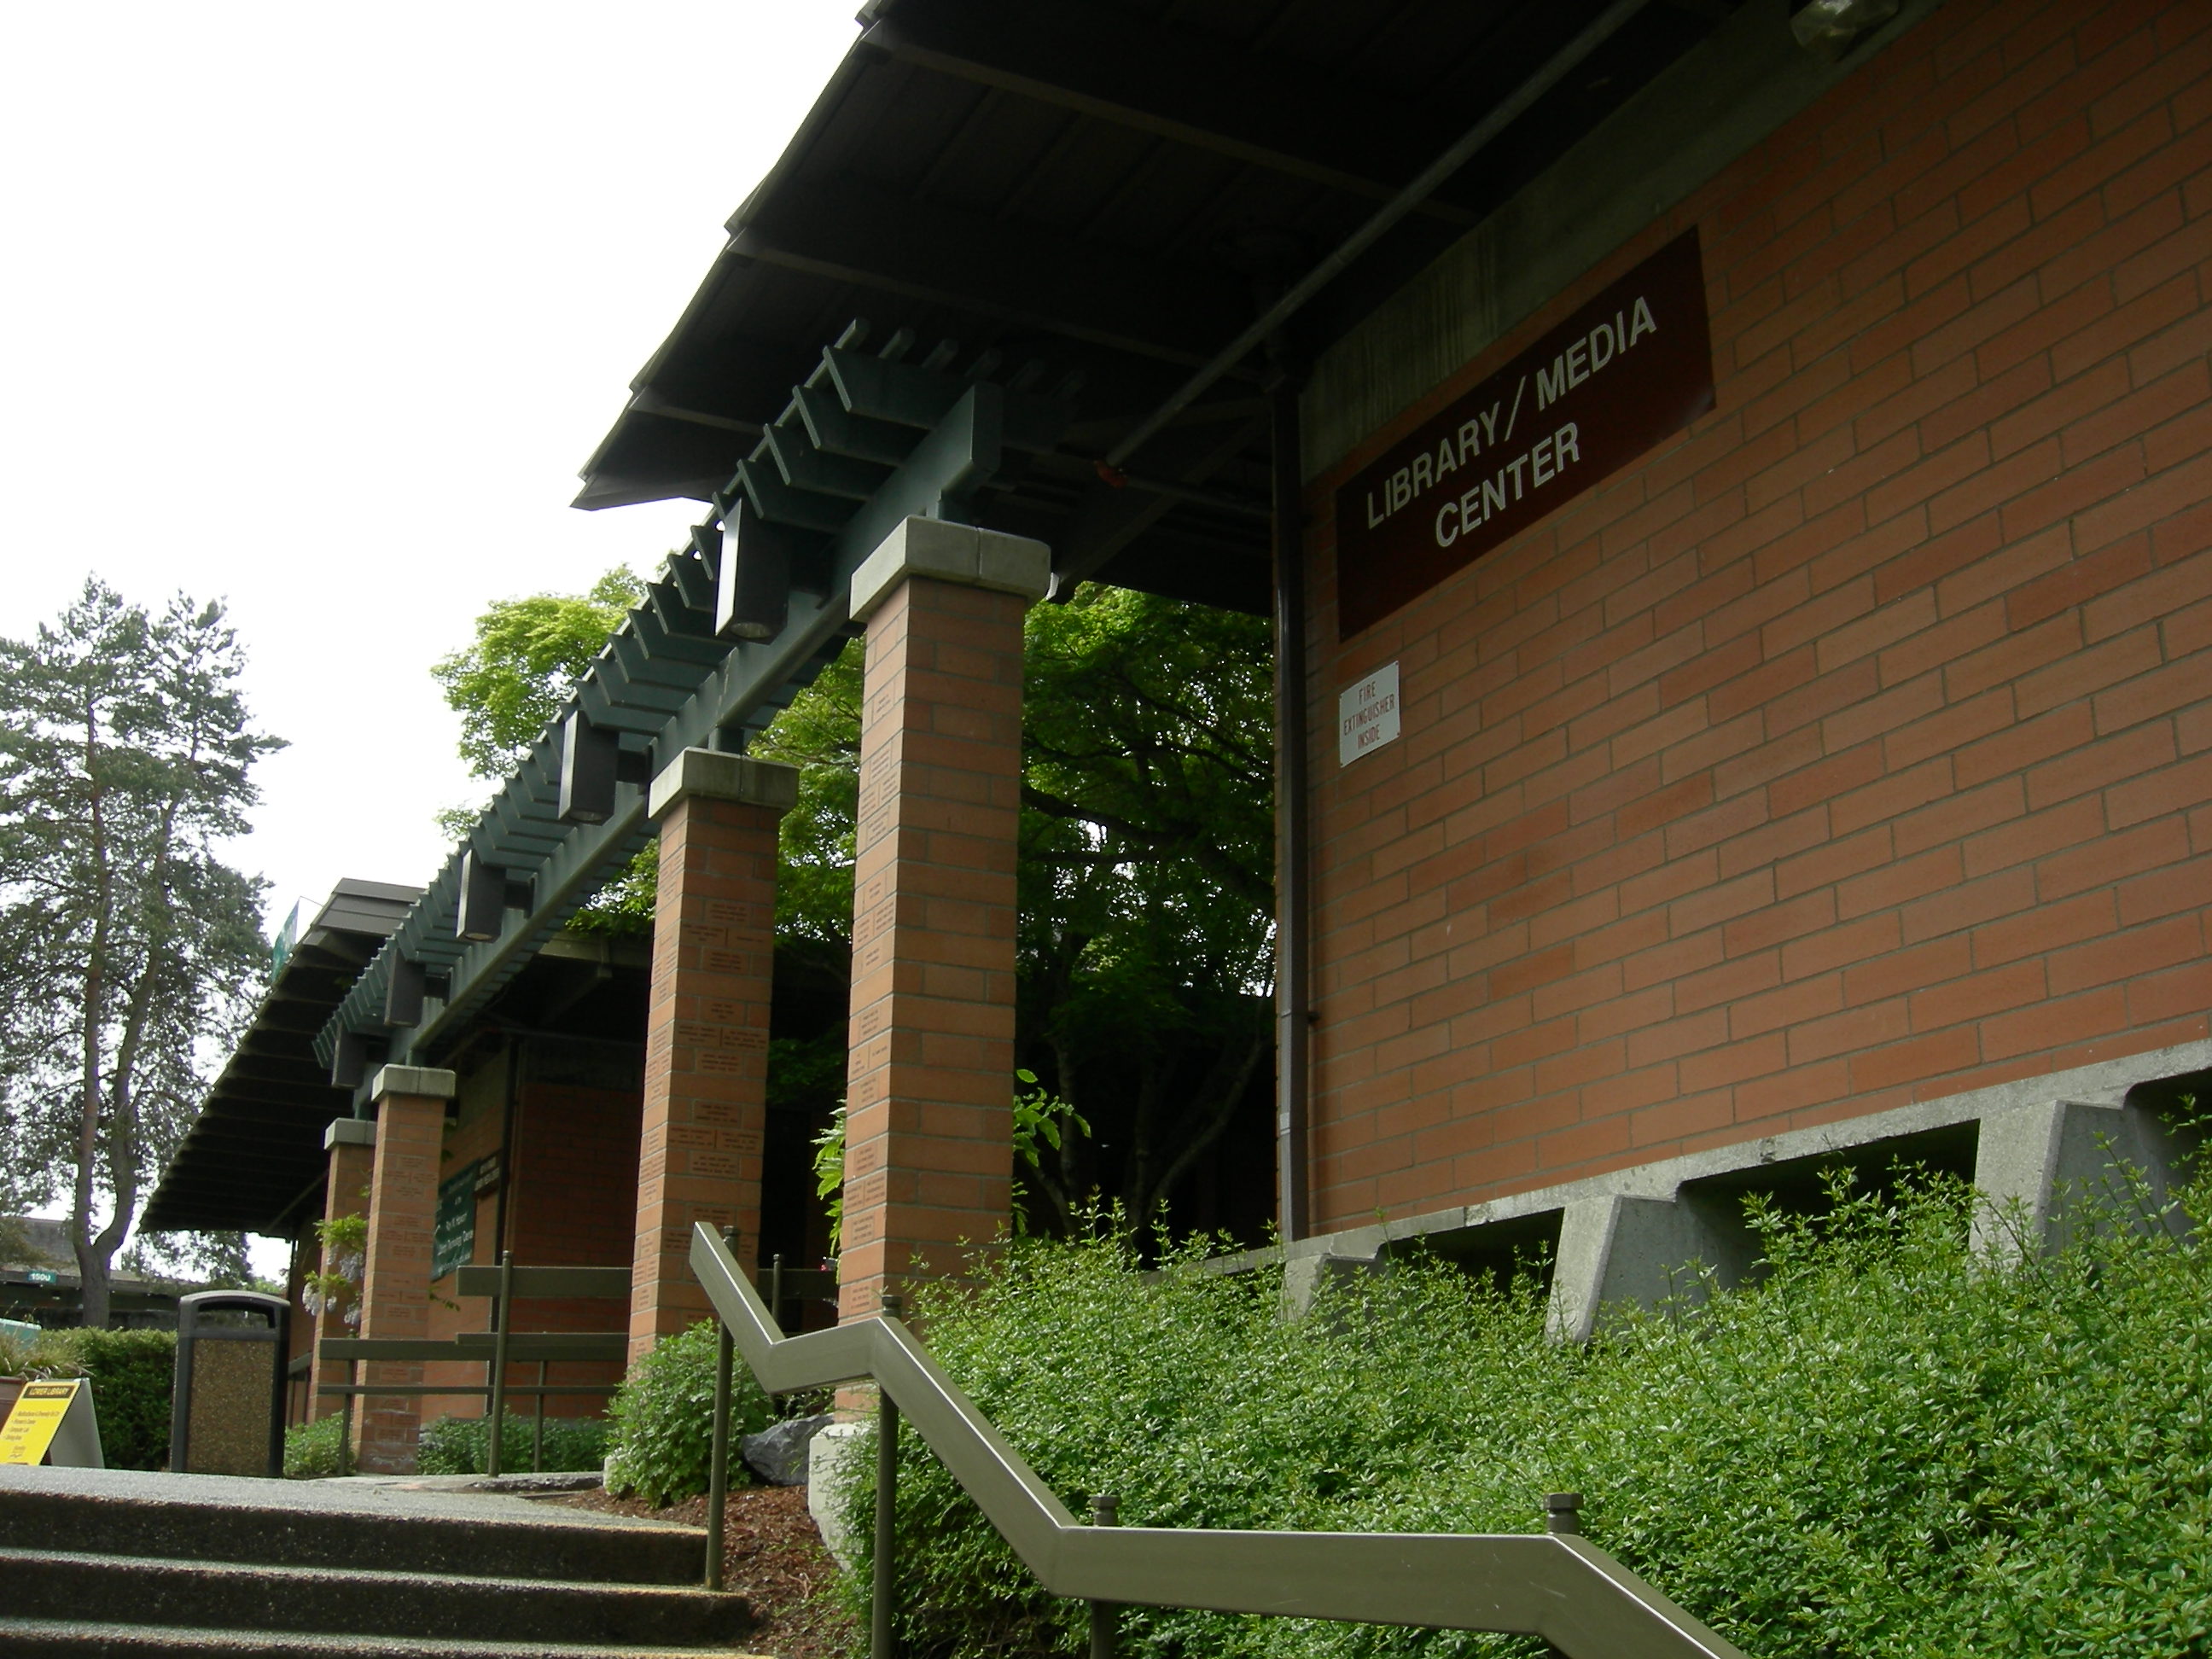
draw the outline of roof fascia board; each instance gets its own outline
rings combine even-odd
[[[927,70],[1103,120],[1188,147],[1360,198],[1384,201],[1455,136],[1404,104],[1295,60],[1241,50],[1237,44],[1152,17],[1133,29],[1130,15],[1081,0],[981,5],[908,4],[878,18],[862,33],[860,46]],[[1413,210],[1454,223],[1471,225],[1477,216],[1447,199],[1431,198]],[[1334,151],[1323,143],[1324,134],[1349,144]]]
[[[1252,310],[1247,287],[1221,272],[1142,259],[1101,243],[1063,236],[910,199],[852,179],[817,179],[763,201],[736,229],[731,253],[872,289],[915,298],[1136,356],[1182,365],[1205,362],[1222,338],[1242,325]]]
[[[1712,33],[1668,66],[1479,225],[1320,352],[1300,400],[1304,478],[1311,482],[1720,172],[1938,8],[1942,0],[1905,0],[1899,15],[1835,62],[1802,48],[1791,35],[1785,0],[1748,0]]]

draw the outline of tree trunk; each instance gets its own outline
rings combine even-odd
[[[1196,1161],[1218,1142],[1232,1120],[1260,1058],[1271,1046],[1272,1032],[1263,1030],[1247,1037],[1240,1054],[1234,1042],[1224,1043],[1210,1071],[1207,1087],[1202,1087],[1194,1103],[1205,1106],[1199,1128],[1171,1159],[1159,1179],[1155,1204],[1164,1204]]]
[[[1140,1131],[1124,1182],[1124,1201],[1133,1234],[1139,1239],[1148,1236],[1155,1221],[1191,1167],[1224,1133],[1272,1033],[1262,1030],[1242,1040],[1232,1038],[1223,1042],[1199,1088],[1185,1099],[1178,1123],[1193,1126],[1170,1150],[1162,1148],[1154,1118],[1164,1103],[1148,1066],[1139,1106]],[[1172,1065],[1172,1055],[1163,1065]]]
[[[89,807],[96,914],[82,1002],[80,1119],[70,1218],[70,1240],[81,1279],[81,1321],[92,1328],[106,1328],[110,1311],[109,1261],[112,1253],[99,1251],[92,1235],[91,1211],[101,1120],[101,1044],[106,1017],[106,967],[114,909],[113,878],[107,849],[100,760],[98,705],[88,695],[85,703],[85,769]]]

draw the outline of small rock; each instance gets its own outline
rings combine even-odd
[[[813,1436],[834,1419],[828,1413],[778,1422],[762,1432],[744,1437],[740,1443],[744,1462],[764,1480],[775,1486],[789,1486],[806,1485],[809,1447]]]

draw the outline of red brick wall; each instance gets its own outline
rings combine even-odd
[[[902,580],[867,620],[866,689],[859,784],[848,1131],[840,1279],[841,1316],[847,1321],[877,1315],[884,1295],[912,1279],[957,1275],[971,1247],[987,1245],[1004,1231],[1010,1212],[1016,902],[1024,601],[1013,595],[916,575]]]
[[[2203,905],[2212,896],[2212,6],[1953,0],[1324,477],[1315,490],[1316,1193],[1324,1228],[1480,1198],[2207,1035]],[[1718,404],[1687,432],[1345,647],[1336,644],[1329,493],[1381,449],[1693,221],[1704,243]],[[1404,737],[1344,771],[1334,750],[1337,691],[1393,659],[1402,664]]]
[[[544,1073],[591,1075],[635,1072],[634,1052],[619,1047],[540,1042],[526,1045],[516,1098],[514,1139],[501,1179],[510,1181],[507,1244],[518,1266],[628,1267],[632,1251],[642,1093],[637,1083],[548,1080]],[[520,1331],[620,1331],[628,1322],[627,1307],[617,1301],[518,1298],[512,1328]],[[498,1153],[506,1125],[502,1101],[494,1099],[446,1134],[441,1177],[450,1178],[479,1158]],[[489,1328],[490,1303],[483,1297],[459,1297],[453,1275],[432,1281],[428,1334],[439,1340]],[[499,1192],[495,1188],[477,1198],[474,1264],[497,1265]],[[550,1383],[580,1383],[618,1381],[620,1364],[562,1362],[549,1367]],[[481,1416],[487,1405],[482,1395],[426,1396],[422,1409],[425,1424],[444,1415]],[[485,1380],[485,1365],[473,1361],[426,1365],[425,1382],[478,1385]],[[604,1410],[603,1396],[547,1396],[548,1416],[592,1416]],[[536,1382],[536,1362],[514,1362],[507,1370],[511,1387]],[[535,1409],[534,1396],[514,1395],[507,1409],[526,1417]],[[503,1092],[505,1056],[489,1062]]]
[[[641,1126],[631,1164],[634,1191],[630,1354],[636,1360],[659,1340],[709,1316],[709,1305],[688,1263],[693,1228],[701,1224],[737,1230],[740,1262],[751,1266],[758,1249],[761,1171],[766,1127],[766,1094],[779,812],[762,805],[686,793],[660,818],[653,957]]]
[[[384,1098],[379,1109],[358,1335],[367,1338],[420,1340],[429,1335],[428,1286],[433,1252],[433,1224],[447,1103],[441,1098],[393,1094]],[[353,1458],[362,1473],[412,1472],[423,1396],[377,1395],[358,1397],[353,1428]],[[361,1382],[412,1386],[423,1381],[422,1364],[374,1362],[358,1367]]]
[[[327,1149],[324,1220],[367,1214],[374,1162],[373,1146],[342,1141]],[[348,1402],[345,1396],[324,1396],[318,1391],[323,1384],[345,1382],[349,1369],[342,1363],[324,1363],[311,1347],[310,1376],[302,1409],[308,1420],[345,1411]],[[358,1335],[358,1330],[345,1322],[345,1309],[338,1306],[309,1320],[303,1308],[295,1310],[296,1333],[304,1334],[307,1342],[318,1345],[324,1339]],[[305,1267],[319,1273],[336,1272],[337,1264],[311,1232],[299,1250]],[[295,1353],[301,1346],[295,1334]]]
[[[498,1153],[505,1116],[498,1103],[503,1085],[505,1057],[495,1057],[464,1082],[461,1121],[447,1127],[441,1154],[438,1181],[441,1185],[480,1158]],[[462,1331],[482,1331],[488,1327],[488,1304],[480,1299],[459,1299],[454,1278],[450,1274],[431,1281],[427,1334],[432,1340],[448,1340]],[[496,1190],[481,1194],[476,1202],[474,1262],[496,1262]],[[446,1415],[482,1416],[486,1404],[481,1395],[424,1396],[420,1407],[425,1425]],[[484,1381],[484,1367],[478,1363],[428,1364],[422,1370],[425,1383],[478,1385]]]
[[[623,1267],[633,1264],[642,1089],[537,1081],[527,1071],[520,1101],[511,1246],[518,1265]],[[620,1301],[518,1298],[514,1329],[611,1333],[627,1328],[629,1309]],[[562,1363],[549,1367],[550,1383],[618,1382],[623,1367],[610,1364]],[[547,1416],[591,1416],[605,1411],[605,1396],[547,1396]],[[533,1364],[510,1367],[511,1384],[536,1380]],[[525,1414],[533,1407],[523,1396],[514,1407]],[[496,1262],[496,1251],[479,1250],[480,1258]],[[485,1304],[473,1305],[480,1319]]]
[[[629,1262],[634,1239],[641,1097],[640,1090],[528,1080],[523,1085],[518,1116],[512,1243],[518,1263],[536,1266],[624,1266]],[[609,1309],[599,1309],[593,1328],[614,1329],[622,1321],[608,1322]],[[496,1261],[496,1251],[484,1251],[482,1259]]]
[[[304,1358],[311,1370],[317,1320],[306,1310],[303,1295],[307,1273],[319,1271],[320,1248],[312,1230],[293,1240],[287,1266],[286,1296],[289,1307],[286,1334],[286,1420],[288,1426],[306,1423],[316,1415],[311,1376],[294,1376],[292,1367]]]

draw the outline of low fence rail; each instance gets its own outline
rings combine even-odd
[[[558,1363],[623,1363],[628,1352],[628,1332],[515,1332],[511,1327],[516,1298],[628,1301],[630,1285],[629,1267],[516,1266],[508,1252],[496,1266],[465,1266],[457,1269],[456,1295],[490,1299],[490,1329],[459,1334],[450,1340],[356,1337],[323,1339],[318,1346],[322,1358],[347,1364],[347,1382],[319,1385],[316,1394],[345,1400],[349,1440],[352,1401],[363,1396],[484,1395],[488,1403],[487,1476],[501,1475],[501,1431],[507,1395],[532,1395],[532,1468],[542,1467],[545,1400],[550,1396],[611,1395],[620,1382],[549,1383],[548,1365]],[[486,1371],[483,1383],[363,1383],[358,1379],[361,1364],[453,1363],[482,1364]],[[516,1363],[536,1363],[538,1380],[533,1384],[508,1382],[508,1366]]]
[[[735,1351],[769,1395],[872,1380],[882,1391],[872,1645],[875,1659],[890,1659],[896,1571],[890,1531],[899,1424],[910,1423],[1048,1592],[1093,1604],[1095,1659],[1109,1643],[1110,1626],[1098,1611],[1123,1604],[1529,1635],[1543,1638],[1570,1659],[1744,1659],[1739,1650],[1584,1538],[1565,1530],[1521,1535],[1263,1532],[1113,1526],[1110,1504],[1080,1522],[941,1369],[896,1316],[787,1337],[722,1239],[703,1224],[695,1228],[690,1260],[721,1322],[725,1356]],[[715,1496],[726,1459],[726,1387],[718,1389]],[[719,1538],[709,1544],[708,1581],[719,1580]]]

